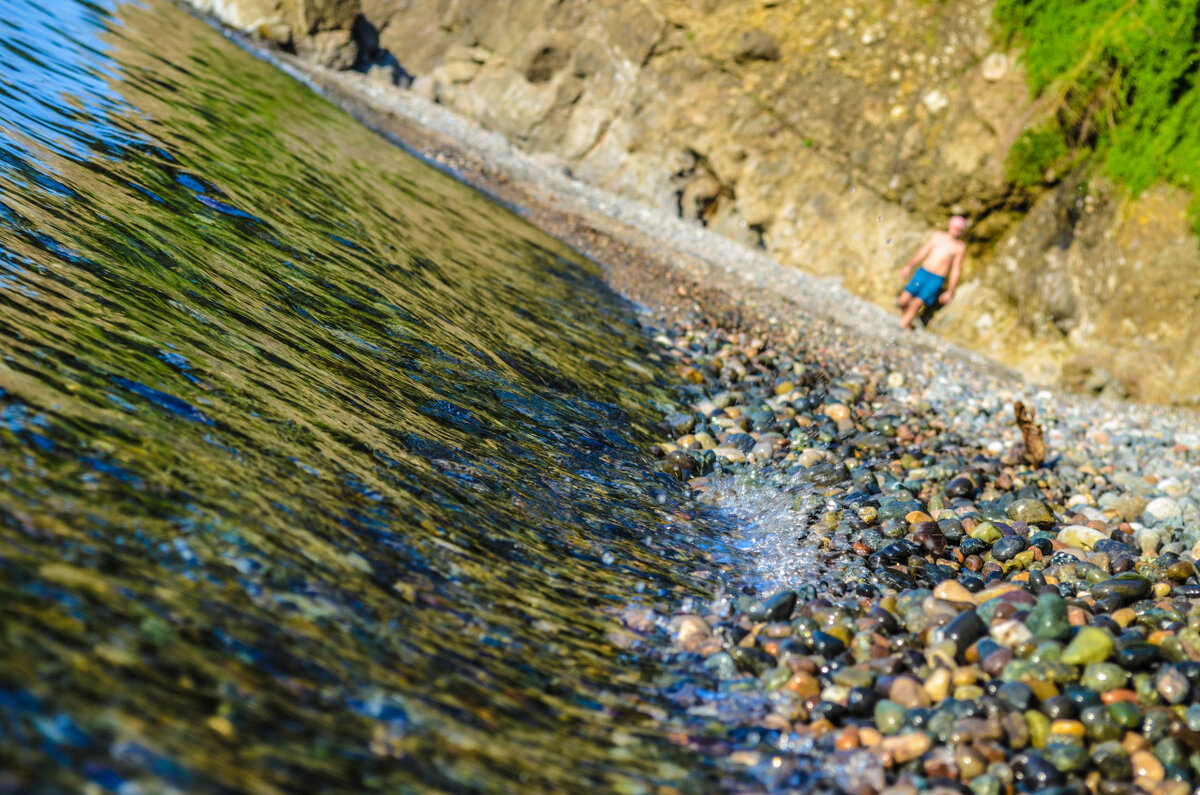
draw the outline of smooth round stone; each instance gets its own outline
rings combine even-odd
[[[764,690],[769,691],[779,690],[789,681],[792,675],[791,669],[786,666],[779,666],[763,673],[760,678]]]
[[[1097,692],[1105,692],[1124,687],[1129,677],[1129,673],[1118,665],[1110,663],[1092,663],[1087,666],[1080,681],[1082,685]]]
[[[1187,765],[1187,753],[1181,744],[1173,738],[1168,737],[1161,740],[1153,747],[1153,755],[1165,765],[1178,766],[1183,766]]]
[[[902,520],[905,516],[913,511],[921,511],[925,508],[919,501],[913,500],[894,500],[890,502],[885,502],[880,505],[878,509],[878,522],[883,523],[890,519]]]
[[[1082,740],[1086,735],[1086,728],[1082,722],[1077,720],[1058,720],[1052,722],[1050,727],[1051,735],[1055,735],[1064,741],[1071,740]]]
[[[943,637],[955,644],[957,654],[961,656],[971,644],[987,634],[988,628],[973,610],[967,610],[962,613],[943,629]]]
[[[1111,595],[1119,597],[1125,603],[1133,602],[1143,598],[1151,591],[1151,582],[1145,578],[1135,574],[1128,574],[1112,578],[1091,586],[1091,596],[1097,600]]]
[[[1051,724],[1045,715],[1033,710],[1025,712],[1025,718],[1031,745],[1036,748],[1042,748],[1046,746],[1050,731]]]
[[[1003,562],[1011,560],[1021,553],[1025,551],[1028,545],[1025,539],[1019,536],[1008,536],[1002,538],[995,542],[991,550],[993,559],[999,562]]]
[[[1150,524],[1167,521],[1180,515],[1182,511],[1177,501],[1169,497],[1159,497],[1149,502],[1146,506],[1143,513],[1143,520]]]
[[[738,667],[731,655],[727,652],[721,651],[709,656],[705,661],[704,668],[710,672],[716,678],[720,680],[726,680],[734,678],[738,675]]]
[[[1097,543],[1108,538],[1102,532],[1082,525],[1071,525],[1060,530],[1058,534],[1058,540],[1063,544],[1069,547],[1089,551],[1093,550]]]
[[[1083,710],[1092,706],[1097,706],[1101,705],[1102,701],[1098,693],[1085,687],[1077,685],[1074,685],[1064,688],[1063,695],[1076,705],[1076,709]]]
[[[1034,652],[1027,658],[1033,663],[1039,663],[1049,661],[1060,661],[1063,653],[1063,646],[1056,641],[1051,640],[1047,640],[1038,643],[1035,648]]]
[[[1135,641],[1123,644],[1115,653],[1116,661],[1123,667],[1130,670],[1145,669],[1160,659],[1159,648],[1153,644]]]
[[[675,638],[678,643],[682,644],[694,637],[709,637],[712,633],[711,626],[703,618],[693,615],[683,615],[678,620],[674,629]]]
[[[766,652],[755,647],[749,647],[735,646],[728,651],[729,655],[733,660],[738,668],[756,676],[776,666],[776,659]]]
[[[1045,751],[1047,760],[1056,767],[1059,771],[1068,773],[1080,771],[1089,764],[1089,754],[1082,744],[1073,742],[1050,742]]]
[[[849,690],[846,699],[846,708],[851,714],[864,717],[874,714],[875,708],[883,698],[872,689],[864,687],[854,687]]]
[[[1030,708],[1034,699],[1033,691],[1028,685],[1022,682],[1005,682],[995,689],[995,697],[1012,710],[1023,712]]]
[[[858,668],[848,667],[838,669],[833,675],[832,678],[835,683],[847,686],[853,688],[868,688],[872,686],[875,680],[875,676],[872,672]]]
[[[933,590],[933,595],[937,598],[946,601],[964,603],[970,604],[974,602],[974,594],[956,580],[945,580],[937,585]]]
[[[733,433],[724,440],[723,446],[736,448],[743,453],[748,453],[754,448],[756,441],[751,435],[744,433]]]
[[[1102,741],[1119,739],[1122,735],[1121,726],[1113,719],[1106,708],[1102,705],[1093,705],[1084,708],[1080,714],[1080,721],[1084,726],[1089,738],[1096,741]]]
[[[1134,779],[1145,779],[1153,783],[1161,782],[1165,776],[1165,769],[1163,765],[1152,753],[1143,750],[1133,753],[1130,758]]]
[[[1123,747],[1117,741],[1107,741],[1099,744],[1093,748],[1091,756],[1092,763],[1104,778],[1114,780],[1126,780],[1132,777],[1133,769],[1129,755]]]
[[[981,555],[985,553],[988,549],[988,545],[982,540],[973,537],[969,537],[964,539],[960,545],[960,550],[964,556]]]
[[[945,488],[946,497],[950,499],[969,499],[973,498],[976,492],[976,486],[969,478],[963,477],[952,479]]]
[[[816,629],[812,634],[811,642],[812,642],[814,653],[830,659],[839,655],[846,649],[846,644],[840,639],[832,635]]]
[[[723,461],[736,464],[744,463],[746,459],[745,453],[738,448],[730,445],[722,445],[713,449],[713,453]]]
[[[1158,674],[1156,681],[1156,691],[1170,704],[1180,704],[1186,699],[1190,688],[1190,683],[1184,674],[1177,667],[1169,666],[1161,669]]]
[[[980,522],[969,534],[971,538],[981,541],[987,544],[993,544],[1004,536],[1000,529],[990,522]]]
[[[919,681],[913,677],[905,675],[896,678],[889,689],[888,697],[891,702],[900,704],[904,708],[910,709],[929,706],[930,702],[929,696]]]
[[[971,780],[970,785],[972,795],[1001,795],[1004,790],[1004,785],[999,777],[990,773],[986,773]]]
[[[951,674],[948,669],[939,667],[926,679],[923,688],[932,702],[937,703],[943,701],[949,694],[951,683]]]
[[[1123,542],[1110,538],[1106,538],[1096,542],[1094,549],[1096,552],[1103,553],[1109,556],[1112,561],[1114,568],[1117,564],[1118,558],[1123,557],[1134,559],[1138,556],[1139,550],[1132,546]]]
[[[816,464],[795,476],[798,482],[812,485],[822,488],[831,487],[849,479],[849,473],[845,466],[839,462],[826,462]]]
[[[1067,618],[1067,604],[1060,596],[1050,593],[1042,593],[1026,620],[1025,624],[1035,638],[1046,639],[1054,639],[1065,636],[1070,630],[1070,625]]]
[[[1030,640],[1033,636],[1030,628],[1018,620],[1011,619],[997,623],[990,628],[990,636],[1001,646],[1011,649]]]
[[[1024,789],[1034,791],[1060,786],[1063,780],[1060,772],[1051,762],[1038,756],[1029,755],[1023,760],[1023,764],[1019,762],[1013,767],[1017,781],[1023,784]]]
[[[1082,627],[1061,654],[1061,660],[1066,663],[1074,665],[1083,665],[1102,662],[1108,658],[1114,647],[1113,639],[1109,633],[1096,627]]]
[[[768,440],[760,440],[754,446],[750,452],[758,461],[764,461],[768,460],[773,456],[775,449],[774,444]]]
[[[696,425],[696,418],[694,414],[682,413],[674,413],[667,416],[665,421],[670,428],[673,435],[678,437],[692,432]]]
[[[1039,500],[1033,499],[1018,499],[1009,504],[1006,510],[1007,517],[1014,521],[1022,521],[1032,526],[1047,527],[1054,525],[1054,517],[1045,504]]]
[[[783,590],[756,604],[747,611],[747,615],[752,621],[760,622],[785,621],[789,619],[797,601],[797,594],[791,590]]]
[[[1107,705],[1107,709],[1111,718],[1123,728],[1131,730],[1140,727],[1142,720],[1141,710],[1134,703],[1127,701],[1120,701]]]
[[[898,733],[905,723],[907,718],[907,710],[901,705],[889,699],[882,699],[874,706],[874,719],[876,728],[884,735],[892,735]]]
[[[1041,710],[1051,721],[1074,719],[1078,714],[1078,710],[1074,702],[1064,695],[1060,694],[1043,700],[1041,704]]]

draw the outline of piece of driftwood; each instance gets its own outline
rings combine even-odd
[[[1022,456],[1027,463],[1034,467],[1042,466],[1046,458],[1046,449],[1041,426],[1035,423],[1035,409],[1026,407],[1021,401],[1014,401],[1014,410],[1016,423],[1023,437],[1023,447]]]

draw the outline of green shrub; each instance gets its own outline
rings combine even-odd
[[[1200,0],[999,0],[994,13],[1004,35],[1025,47],[1025,61],[1032,90],[1050,100],[1050,125],[1029,133],[1028,146],[1017,142],[1008,165],[1015,183],[1028,178],[1034,165],[1048,157],[1037,150],[1046,143],[1045,131],[1056,128],[1061,145],[1076,155],[1094,149],[1110,174],[1137,192],[1160,180],[1195,191],[1200,185],[1200,49]],[[1200,232],[1200,203],[1193,202],[1193,226]]]
[[[1064,141],[1063,132],[1055,125],[1049,124],[1038,128],[1025,130],[1014,142],[1007,157],[1005,176],[1008,181],[1022,188],[1031,188],[1042,183],[1046,172],[1050,169],[1060,170],[1070,154]]]

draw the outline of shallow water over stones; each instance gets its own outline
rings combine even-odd
[[[673,741],[666,689],[679,675],[639,649],[647,642],[627,629],[700,593],[687,572],[724,555],[720,542],[704,535],[674,479],[649,467],[642,453],[666,382],[629,305],[603,286],[594,267],[479,196],[408,157],[170,4],[18,3],[0,26],[0,436],[0,591],[4,612],[0,678],[0,791],[219,792],[474,790],[640,791],[663,785],[700,786],[716,775],[704,756]]]

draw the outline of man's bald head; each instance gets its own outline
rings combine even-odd
[[[958,237],[965,229],[967,225],[967,221],[963,216],[955,215],[949,220],[948,229],[949,233],[956,237]]]

